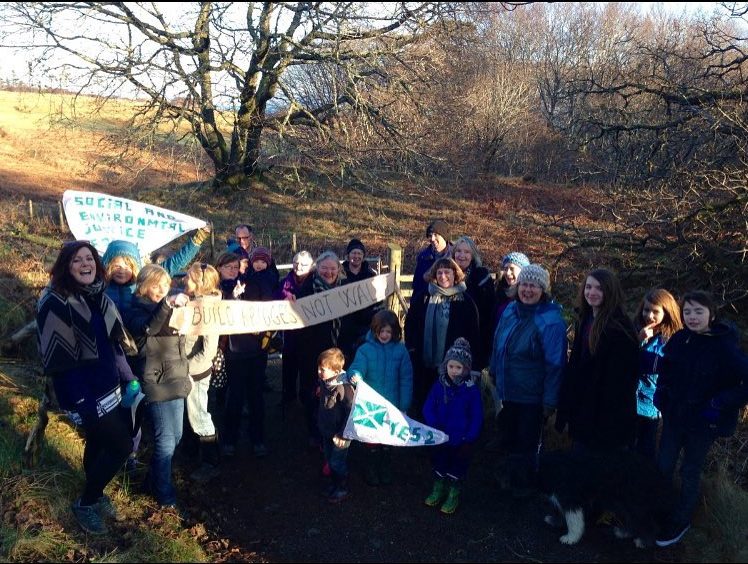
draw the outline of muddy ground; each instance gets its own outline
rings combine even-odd
[[[591,526],[578,546],[564,546],[557,539],[563,533],[544,524],[543,517],[551,507],[541,495],[518,501],[501,492],[494,477],[498,456],[483,448],[493,434],[486,428],[479,441],[457,513],[446,516],[422,503],[432,486],[428,447],[395,449],[393,460],[395,480],[391,486],[370,487],[363,480],[361,445],[354,443],[349,454],[351,497],[334,506],[321,497],[323,460],[320,451],[308,448],[301,404],[280,409],[280,361],[270,361],[268,379],[272,391],[266,392],[266,444],[271,453],[264,459],[255,459],[246,438],[239,446],[236,457],[223,463],[221,477],[198,490],[186,479],[177,479],[184,505],[195,517],[199,516],[235,547],[229,558],[236,561],[309,562],[478,562],[501,561],[532,562],[625,562],[680,561],[677,547],[666,549],[636,549],[631,541],[613,539],[609,526]],[[184,477],[190,470],[184,456],[176,475]]]

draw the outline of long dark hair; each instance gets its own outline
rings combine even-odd
[[[640,303],[635,314],[634,323],[636,329],[641,330],[644,325],[642,318],[642,313],[646,302],[662,308],[664,314],[663,321],[658,325],[657,332],[667,341],[672,335],[683,327],[681,320],[681,314],[679,305],[671,293],[664,289],[659,288],[648,291]]]
[[[624,299],[622,287],[618,278],[612,271],[602,268],[593,270],[586,275],[581,285],[577,298],[577,307],[580,323],[593,314],[592,308],[587,302],[584,296],[587,277],[591,277],[599,282],[603,293],[603,300],[600,308],[593,320],[589,335],[589,346],[591,353],[595,352],[603,333],[609,326],[616,327],[636,342],[637,338],[630,321],[625,315],[623,308]]]
[[[80,290],[80,285],[73,277],[70,272],[70,264],[78,251],[84,247],[90,250],[94,259],[96,267],[95,282],[103,282],[105,279],[105,270],[99,254],[95,247],[88,241],[79,240],[64,243],[56,260],[49,272],[50,276],[50,284],[53,290],[61,295],[68,296],[76,293]]]

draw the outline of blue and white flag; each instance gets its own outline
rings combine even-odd
[[[353,409],[350,414],[343,433],[345,438],[367,443],[385,444],[395,446],[422,446],[442,444],[448,441],[448,436],[443,432],[414,420],[403,413],[361,379],[356,386]]]

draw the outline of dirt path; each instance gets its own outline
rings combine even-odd
[[[395,484],[376,488],[365,485],[362,475],[360,444],[353,446],[350,455],[350,497],[339,505],[331,505],[319,495],[323,481],[320,473],[322,462],[321,454],[307,448],[301,405],[288,409],[284,418],[278,404],[280,397],[280,363],[276,361],[269,366],[269,381],[275,390],[265,394],[268,458],[257,460],[251,454],[249,444],[241,443],[235,460],[225,462],[221,478],[193,496],[190,505],[219,527],[221,534],[242,549],[236,559],[321,562],[340,561],[363,562],[481,562],[495,561],[560,562],[604,562],[679,561],[676,549],[636,549],[631,541],[615,540],[607,527],[590,527],[579,545],[568,547],[557,542],[561,533],[542,523],[549,503],[540,496],[518,501],[502,496],[493,477],[496,456],[482,448],[488,436],[485,432],[474,458],[458,511],[453,516],[446,516],[422,503],[431,486],[428,452],[425,448],[397,449],[394,456]]]

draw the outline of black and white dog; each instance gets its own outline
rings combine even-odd
[[[545,522],[550,525],[562,527],[565,523],[567,532],[559,538],[561,543],[572,545],[580,541],[585,531],[585,522],[594,523],[604,514],[612,514],[620,525],[613,529],[616,538],[634,538],[635,545],[640,548],[652,546],[661,525],[669,514],[674,500],[672,487],[652,462],[631,451],[618,451],[601,454],[585,454],[563,451],[556,451],[533,456],[510,456],[505,460],[497,478],[506,485],[521,490],[534,487],[547,495],[560,515],[546,515]]]

